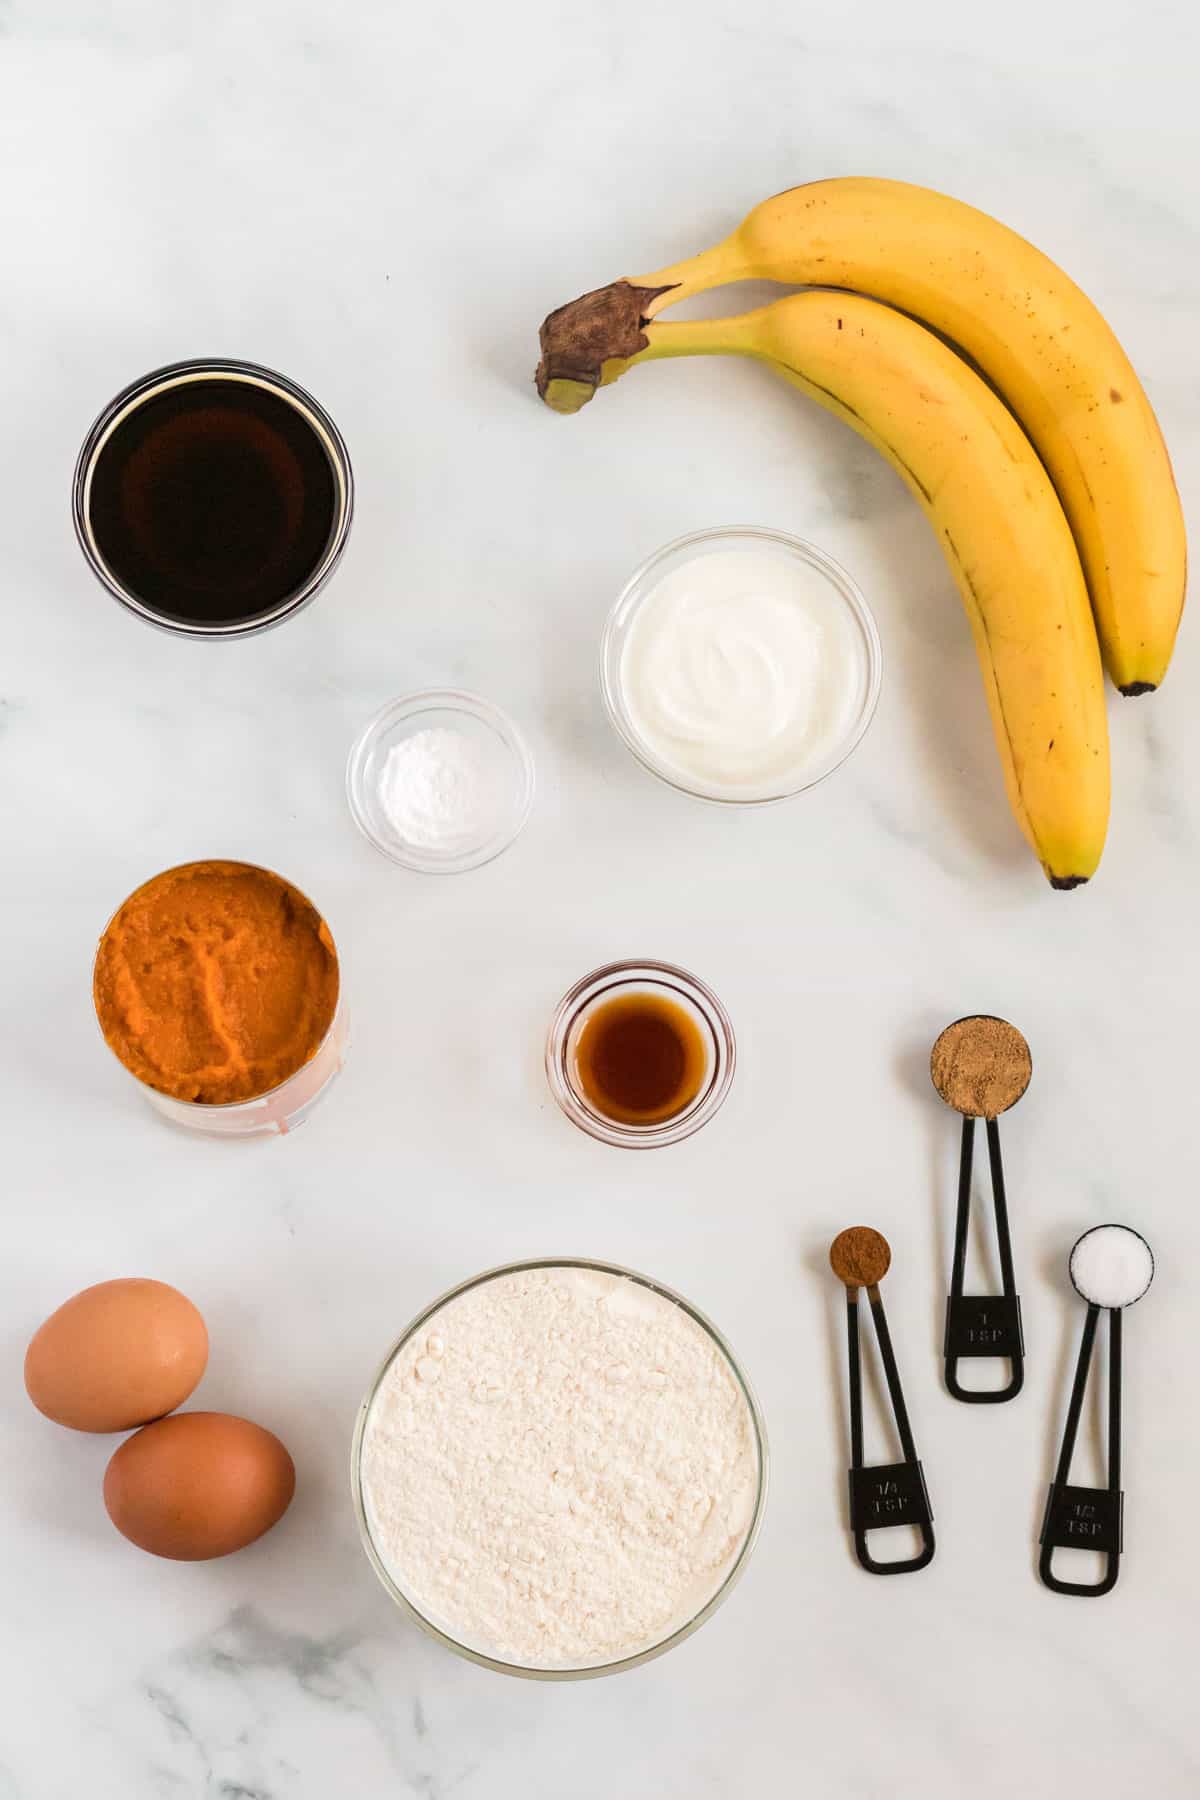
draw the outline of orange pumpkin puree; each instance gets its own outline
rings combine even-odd
[[[179,1100],[209,1104],[234,1103],[263,1095],[290,1077],[316,1053],[329,1029],[339,997],[339,969],[332,937],[322,917],[295,887],[270,871],[238,862],[210,861],[182,865],[150,879],[124,902],[101,938],[94,970],[94,1004],[109,1048],[140,1081]]]

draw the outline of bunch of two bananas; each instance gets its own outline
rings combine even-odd
[[[1122,694],[1143,694],[1160,685],[1170,659],[1184,599],[1186,548],[1181,508],[1164,442],[1148,400],[1117,339],[1090,300],[1041,252],[988,215],[931,190],[889,180],[834,179],[789,190],[757,206],[730,237],[700,255],[647,276],[620,280],[551,313],[542,326],[538,390],[551,408],[570,413],[636,363],[679,355],[740,354],[761,360],[871,441],[907,481],[933,525],[970,618],[1013,812],[1053,886],[1073,888],[1093,875],[1102,854],[1109,813],[1109,757],[1102,663]],[[671,324],[657,318],[665,307],[713,287],[746,279],[770,280],[808,289],[738,317]]]

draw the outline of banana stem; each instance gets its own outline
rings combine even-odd
[[[659,310],[718,285],[748,278],[752,273],[735,237],[642,281],[620,279],[560,307],[546,317],[539,332],[541,355],[535,375],[536,390],[547,406],[560,413],[573,414],[589,401],[597,387],[616,380],[633,363],[653,356],[754,351],[741,343],[718,343],[716,326],[706,322],[698,335],[673,338],[652,349],[652,322]]]
[[[752,278],[754,271],[740,255],[734,240],[726,240],[690,258],[668,267],[651,276],[632,278],[633,285],[644,289],[659,290],[645,308],[645,318],[652,318],[665,308],[717,286]]]
[[[697,355],[718,355],[741,354],[765,359],[755,340],[756,312],[714,319],[665,322],[653,320],[645,326],[646,346],[631,362]]]

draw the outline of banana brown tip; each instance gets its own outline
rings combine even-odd
[[[1056,890],[1067,891],[1086,884],[1088,877],[1080,875],[1064,876],[1057,876],[1051,875],[1049,878],[1051,887]]]
[[[542,353],[535,376],[539,396],[553,406],[556,396],[569,391],[576,404],[555,409],[575,411],[584,403],[585,390],[592,391],[601,383],[604,364],[614,359],[628,359],[647,347],[645,310],[667,287],[639,287],[623,279],[583,295],[549,314],[541,326],[539,336]]]
[[[1136,681],[1119,687],[1119,692],[1126,697],[1135,697],[1156,691],[1157,684],[1144,681]]]

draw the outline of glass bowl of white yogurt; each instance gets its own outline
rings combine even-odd
[[[584,1680],[631,1669],[674,1647],[712,1616],[745,1571],[762,1523],[769,1475],[765,1425],[750,1384],[726,1341],[706,1317],[669,1287],[619,1266],[585,1259],[558,1258],[508,1264],[464,1281],[422,1311],[387,1353],[359,1409],[350,1462],[353,1498],[365,1552],[387,1593],[424,1631],[460,1656],[501,1673],[538,1680]]]
[[[880,694],[882,656],[878,630],[866,600],[848,573],[822,550],[800,538],[761,527],[727,527],[690,534],[659,549],[631,577],[609,615],[601,646],[601,689],[610,720],[629,750],[654,775],[683,793],[721,804],[760,805],[787,798],[819,783],[846,760],[867,732]]]

